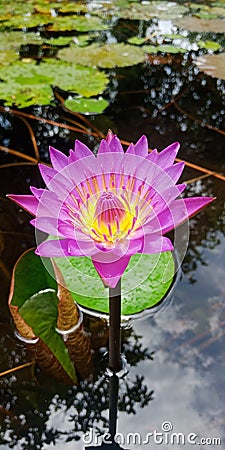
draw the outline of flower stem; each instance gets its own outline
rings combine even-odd
[[[115,288],[109,288],[109,310],[110,314],[109,321],[110,319],[109,328],[109,368],[115,373],[120,371],[121,367],[121,332],[120,328],[121,318],[121,278]]]

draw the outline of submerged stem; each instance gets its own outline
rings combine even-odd
[[[109,321],[110,319],[109,328],[109,368],[115,373],[120,371],[121,367],[121,332],[120,328],[121,318],[121,278],[115,288],[109,288],[109,308],[110,316]]]

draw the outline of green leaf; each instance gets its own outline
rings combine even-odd
[[[64,103],[66,107],[67,108],[72,111],[81,113],[86,114],[90,114],[92,113],[97,114],[101,114],[107,107],[109,103],[104,99],[101,96],[97,99],[77,98],[73,98],[69,97]]]
[[[58,8],[61,13],[72,13],[83,12],[83,13],[88,11],[88,7],[84,2],[80,2],[80,3],[76,1],[77,2],[72,1],[74,2],[67,2],[63,5],[58,4]]]
[[[134,37],[129,38],[127,42],[134,45],[141,45],[145,43],[146,43],[146,38],[141,38],[137,36],[132,36]]]
[[[205,41],[205,42],[201,40],[197,42],[197,43],[200,48],[204,48],[204,49],[216,51],[220,49],[221,47],[222,46],[218,43],[213,41]]]
[[[48,26],[48,30],[57,32],[66,31],[73,31],[86,32],[99,30],[99,31],[108,29],[109,25],[104,23],[99,17],[72,15],[71,17],[70,15],[65,17],[59,16],[55,17],[54,20],[51,20],[52,24]]]
[[[20,31],[1,31],[0,34],[0,49],[3,50],[11,49],[15,49],[19,50],[21,45],[27,45],[32,44],[41,45],[43,41],[44,40],[40,37],[39,33],[25,32],[27,33]]]
[[[84,96],[88,97],[100,94],[104,91],[108,81],[107,76],[103,73],[94,68],[90,68],[78,65],[50,59],[37,65],[34,61],[25,62],[19,61],[7,67],[0,68],[0,79],[4,81],[0,83],[0,98],[4,99],[6,104],[10,106],[14,104],[20,107],[29,106],[33,104],[49,104],[53,97],[51,85],[57,86],[62,89],[67,91],[71,91]]]
[[[133,315],[158,304],[167,293],[172,283],[174,275],[174,261],[171,252],[165,252],[153,255],[141,255],[137,254],[132,257],[126,270],[122,277],[122,315],[127,316]],[[90,258],[85,257],[57,258],[55,260],[61,271],[68,287],[74,299],[82,306],[101,313],[108,313],[109,309],[108,300],[108,289],[104,288],[102,281],[96,271]]]
[[[168,45],[164,44],[166,45],[161,45],[157,46],[157,50],[161,52],[174,54],[181,53],[186,53],[187,50],[181,47],[179,47],[172,45]]]
[[[57,283],[50,273],[54,273],[50,258],[41,258],[35,255],[34,250],[29,250],[23,254],[17,262],[14,271],[14,282],[11,300],[11,305],[19,307],[19,312],[28,325],[32,327],[34,333],[44,341],[73,381],[76,382],[77,380],[74,367],[71,361],[67,350],[61,336],[55,330],[57,322],[58,312]]]
[[[84,48],[73,47],[67,48],[60,50],[58,54],[59,58],[65,61],[72,62],[79,62],[81,64],[89,66],[98,66],[104,68],[124,67],[128,66],[132,66],[136,64],[140,63],[144,61],[144,53],[142,49],[138,47],[132,45],[120,43],[116,44],[103,45],[93,44],[88,46]]]
[[[60,37],[47,39],[44,41],[46,45],[47,44],[54,46],[63,46],[67,45],[72,42],[72,37],[68,36],[58,36]]]
[[[39,292],[27,299],[19,310],[21,315],[27,324],[31,326],[35,334],[43,340],[60,363],[63,368],[73,381],[76,383],[77,381],[75,370],[70,358],[69,353],[65,345],[61,336],[56,331],[58,311],[58,300],[56,291],[47,288],[46,290]],[[32,270],[33,268],[35,265],[32,265]]]
[[[14,61],[18,60],[18,55],[15,50],[11,49],[7,49],[9,50],[1,50],[0,53],[0,66],[7,66],[14,62]]]
[[[43,258],[44,266],[41,258],[35,255],[34,250],[29,250],[22,255],[17,262],[14,271],[14,286],[12,299],[11,301],[12,305],[16,305],[20,308],[27,299],[32,296],[38,292],[47,288],[57,290],[57,284],[54,278],[50,275],[49,271],[53,273],[53,270],[51,262],[49,258]],[[50,269],[46,271],[46,265]]]
[[[3,25],[8,28],[20,29],[27,28],[34,28],[42,26],[47,24],[48,23],[53,21],[53,18],[50,16],[45,16],[40,14],[36,14],[30,15],[25,14],[23,15],[13,15],[10,19],[5,21]]]

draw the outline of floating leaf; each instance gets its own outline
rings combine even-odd
[[[150,45],[146,45],[142,47],[142,49],[145,53],[150,54],[148,53],[156,54],[158,51],[158,47],[156,46]]]
[[[21,45],[37,44],[38,45],[42,44],[43,40],[40,35],[39,33],[27,32],[26,33],[21,31],[1,31],[0,34],[0,48],[1,50],[14,49],[19,49]]]
[[[108,81],[106,75],[93,68],[88,68],[83,66],[52,60],[48,60],[38,65],[32,61],[28,63],[24,62],[18,62],[8,67],[0,68],[0,78],[4,81],[0,83],[0,97],[5,100],[7,105],[11,105],[15,104],[20,107],[28,106],[34,104],[49,104],[53,97],[52,92],[51,85],[59,86],[62,89],[72,91],[84,96],[88,97],[102,93],[106,86]]]
[[[179,19],[174,22],[174,23],[177,27],[183,29],[193,32],[204,32],[208,33],[211,32],[220,33],[224,33],[225,31],[225,20],[215,19],[208,20],[206,19],[202,19],[195,17],[186,16]]]
[[[143,2],[144,3],[131,3],[127,9],[121,9],[118,14],[121,18],[133,20],[150,20],[153,18],[157,18],[163,20],[171,20],[182,16],[189,10],[185,6],[172,2],[151,1],[147,4]]]
[[[58,4],[58,9],[60,12],[61,13],[78,13],[83,12],[83,13],[88,11],[88,7],[87,4],[79,2],[75,1],[77,2],[67,2],[63,5]]]
[[[57,32],[66,31],[71,31],[86,32],[98,30],[107,30],[109,27],[109,25],[104,23],[100,18],[91,16],[89,17],[76,15],[72,16],[69,15],[64,17],[58,16],[53,20],[51,25],[48,26],[48,30]]]
[[[24,2],[9,0],[11,1],[4,2],[4,5],[1,5],[0,8],[0,15],[4,15],[3,14],[10,16],[9,17],[13,15],[22,15],[27,14],[25,15],[31,14],[34,10],[34,6],[28,2]]]
[[[7,49],[9,50],[1,50],[0,53],[0,66],[7,66],[12,63],[18,59],[18,55],[16,51],[12,49]]]
[[[87,45],[90,39],[90,36],[87,34],[81,34],[83,35],[73,36],[60,36],[56,38],[52,38],[44,40],[45,44],[48,44],[54,46],[65,46],[71,43],[72,42],[78,46],[83,47]]]
[[[34,28],[42,26],[48,24],[48,23],[53,21],[53,19],[51,16],[47,16],[39,14],[28,15],[24,14],[26,15],[14,15],[8,20],[7,20],[3,23],[4,27],[9,28],[19,29],[30,28]]]
[[[99,46],[98,44],[93,44],[83,48],[72,47],[63,49],[59,51],[58,55],[60,59],[71,62],[78,62],[84,65],[91,66],[98,66],[104,68],[122,67],[131,66],[140,63],[144,61],[144,53],[142,49],[138,47],[127,44],[120,43],[118,44],[112,44]]]
[[[79,98],[73,98],[69,97],[65,102],[65,105],[69,110],[85,114],[101,114],[107,107],[109,103],[104,99],[101,96],[97,99],[88,99],[83,97]]]
[[[186,39],[186,37],[180,34],[170,33],[172,34],[162,34],[161,36],[166,39],[173,40],[177,40],[175,39],[182,40]]]
[[[194,62],[198,67],[200,71],[202,71],[208,75],[209,75],[215,78],[219,78],[225,80],[225,53],[219,53],[221,54],[214,55],[214,54],[202,56],[197,58]]]
[[[44,41],[46,45],[47,44],[54,46],[63,46],[67,45],[72,42],[72,37],[66,36],[58,36],[60,37],[47,39]]]
[[[167,44],[163,45],[153,46],[149,46],[147,45],[142,47],[142,48],[147,54],[150,53],[155,53],[160,52],[173,54],[184,53],[188,50],[183,49],[185,48]]]
[[[172,282],[174,275],[174,261],[171,252],[166,252],[161,254],[149,255],[136,255],[132,256],[129,264],[122,278],[122,314],[127,316],[138,313],[144,310],[152,307],[159,303],[166,294]],[[73,257],[71,258],[54,258],[61,271],[74,299],[81,305],[95,311],[104,313],[108,313],[108,289],[104,288],[90,258],[84,257],[77,258]]]
[[[179,47],[171,45],[168,45],[164,44],[166,45],[161,45],[157,46],[157,50],[161,52],[174,54],[181,53],[185,53],[187,50],[181,47]]]
[[[221,47],[222,46],[218,43],[213,41],[205,41],[205,42],[201,40],[197,42],[197,43],[199,47],[199,48],[203,48],[209,50],[216,51],[220,49]]]
[[[141,38],[137,36],[132,36],[134,37],[129,38],[127,42],[134,45],[141,45],[145,43],[146,43],[146,38]]]

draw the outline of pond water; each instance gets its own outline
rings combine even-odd
[[[225,164],[224,141],[225,90],[223,81],[199,71],[194,62],[195,58],[215,51],[202,48],[195,42],[208,41],[220,44],[218,54],[222,53],[225,43],[224,35],[207,29],[190,33],[183,24],[186,42],[182,44],[186,52],[160,51],[148,55],[143,62],[125,67],[103,67],[110,81],[103,94],[108,103],[107,109],[101,114],[81,115],[62,109],[60,97],[66,98],[66,92],[56,88],[57,98],[49,104],[33,104],[21,110],[11,103],[15,113],[3,108],[8,98],[2,93],[0,117],[1,172],[0,261],[1,293],[0,318],[1,372],[31,361],[32,357],[24,344],[16,338],[7,302],[13,265],[25,249],[35,246],[34,230],[29,223],[31,217],[4,197],[6,193],[29,193],[29,185],[41,186],[32,137],[35,136],[40,159],[47,163],[49,144],[67,153],[76,137],[96,151],[100,135],[110,128],[124,141],[135,142],[143,133],[148,137],[151,148],[162,149],[174,141],[181,142],[179,157],[197,166],[187,165],[181,180],[187,181],[187,196],[208,195],[217,197],[216,201],[190,221],[190,237],[188,249],[170,302],[154,315],[141,317],[130,322],[123,328],[122,337],[123,352],[126,357],[128,373],[119,380],[117,432],[119,445],[125,449],[164,448],[173,449],[192,448],[195,442],[198,448],[225,448],[225,405],[224,401],[225,381],[224,377],[225,359],[225,285],[224,281],[225,229]],[[104,355],[107,348],[107,334],[104,321],[99,326],[102,338],[95,353],[95,375],[93,380],[84,380],[79,387],[65,385],[32,365],[0,377],[0,448],[4,450],[12,448],[30,450],[43,449],[70,450],[100,445],[102,437],[109,429],[109,379],[105,374],[106,361]],[[138,2],[116,2],[116,7],[125,12],[115,19],[110,16],[110,29],[101,31],[93,39],[112,42],[126,42],[129,37],[153,35],[153,45],[168,44],[162,38],[154,40],[154,36],[181,33],[174,21],[190,15],[190,10],[181,12],[181,17],[166,17],[160,13],[147,21],[129,16],[129,12]],[[47,49],[41,44],[22,49],[27,57],[40,60],[51,52],[56,59],[56,50]],[[204,20],[217,20],[224,23],[222,11],[200,10]],[[223,8],[223,2],[198,2],[206,8]],[[7,147],[35,159],[30,162],[8,151]],[[187,3],[160,2],[168,7],[189,7]],[[91,11],[101,5],[99,1],[86,3]],[[172,432],[181,433],[180,437],[171,441]],[[39,9],[47,7],[50,2],[40,2]],[[51,38],[51,30],[39,34]],[[154,2],[143,2],[144,6],[151,4],[161,10]],[[71,35],[72,31],[66,32],[64,27],[62,34]]]

